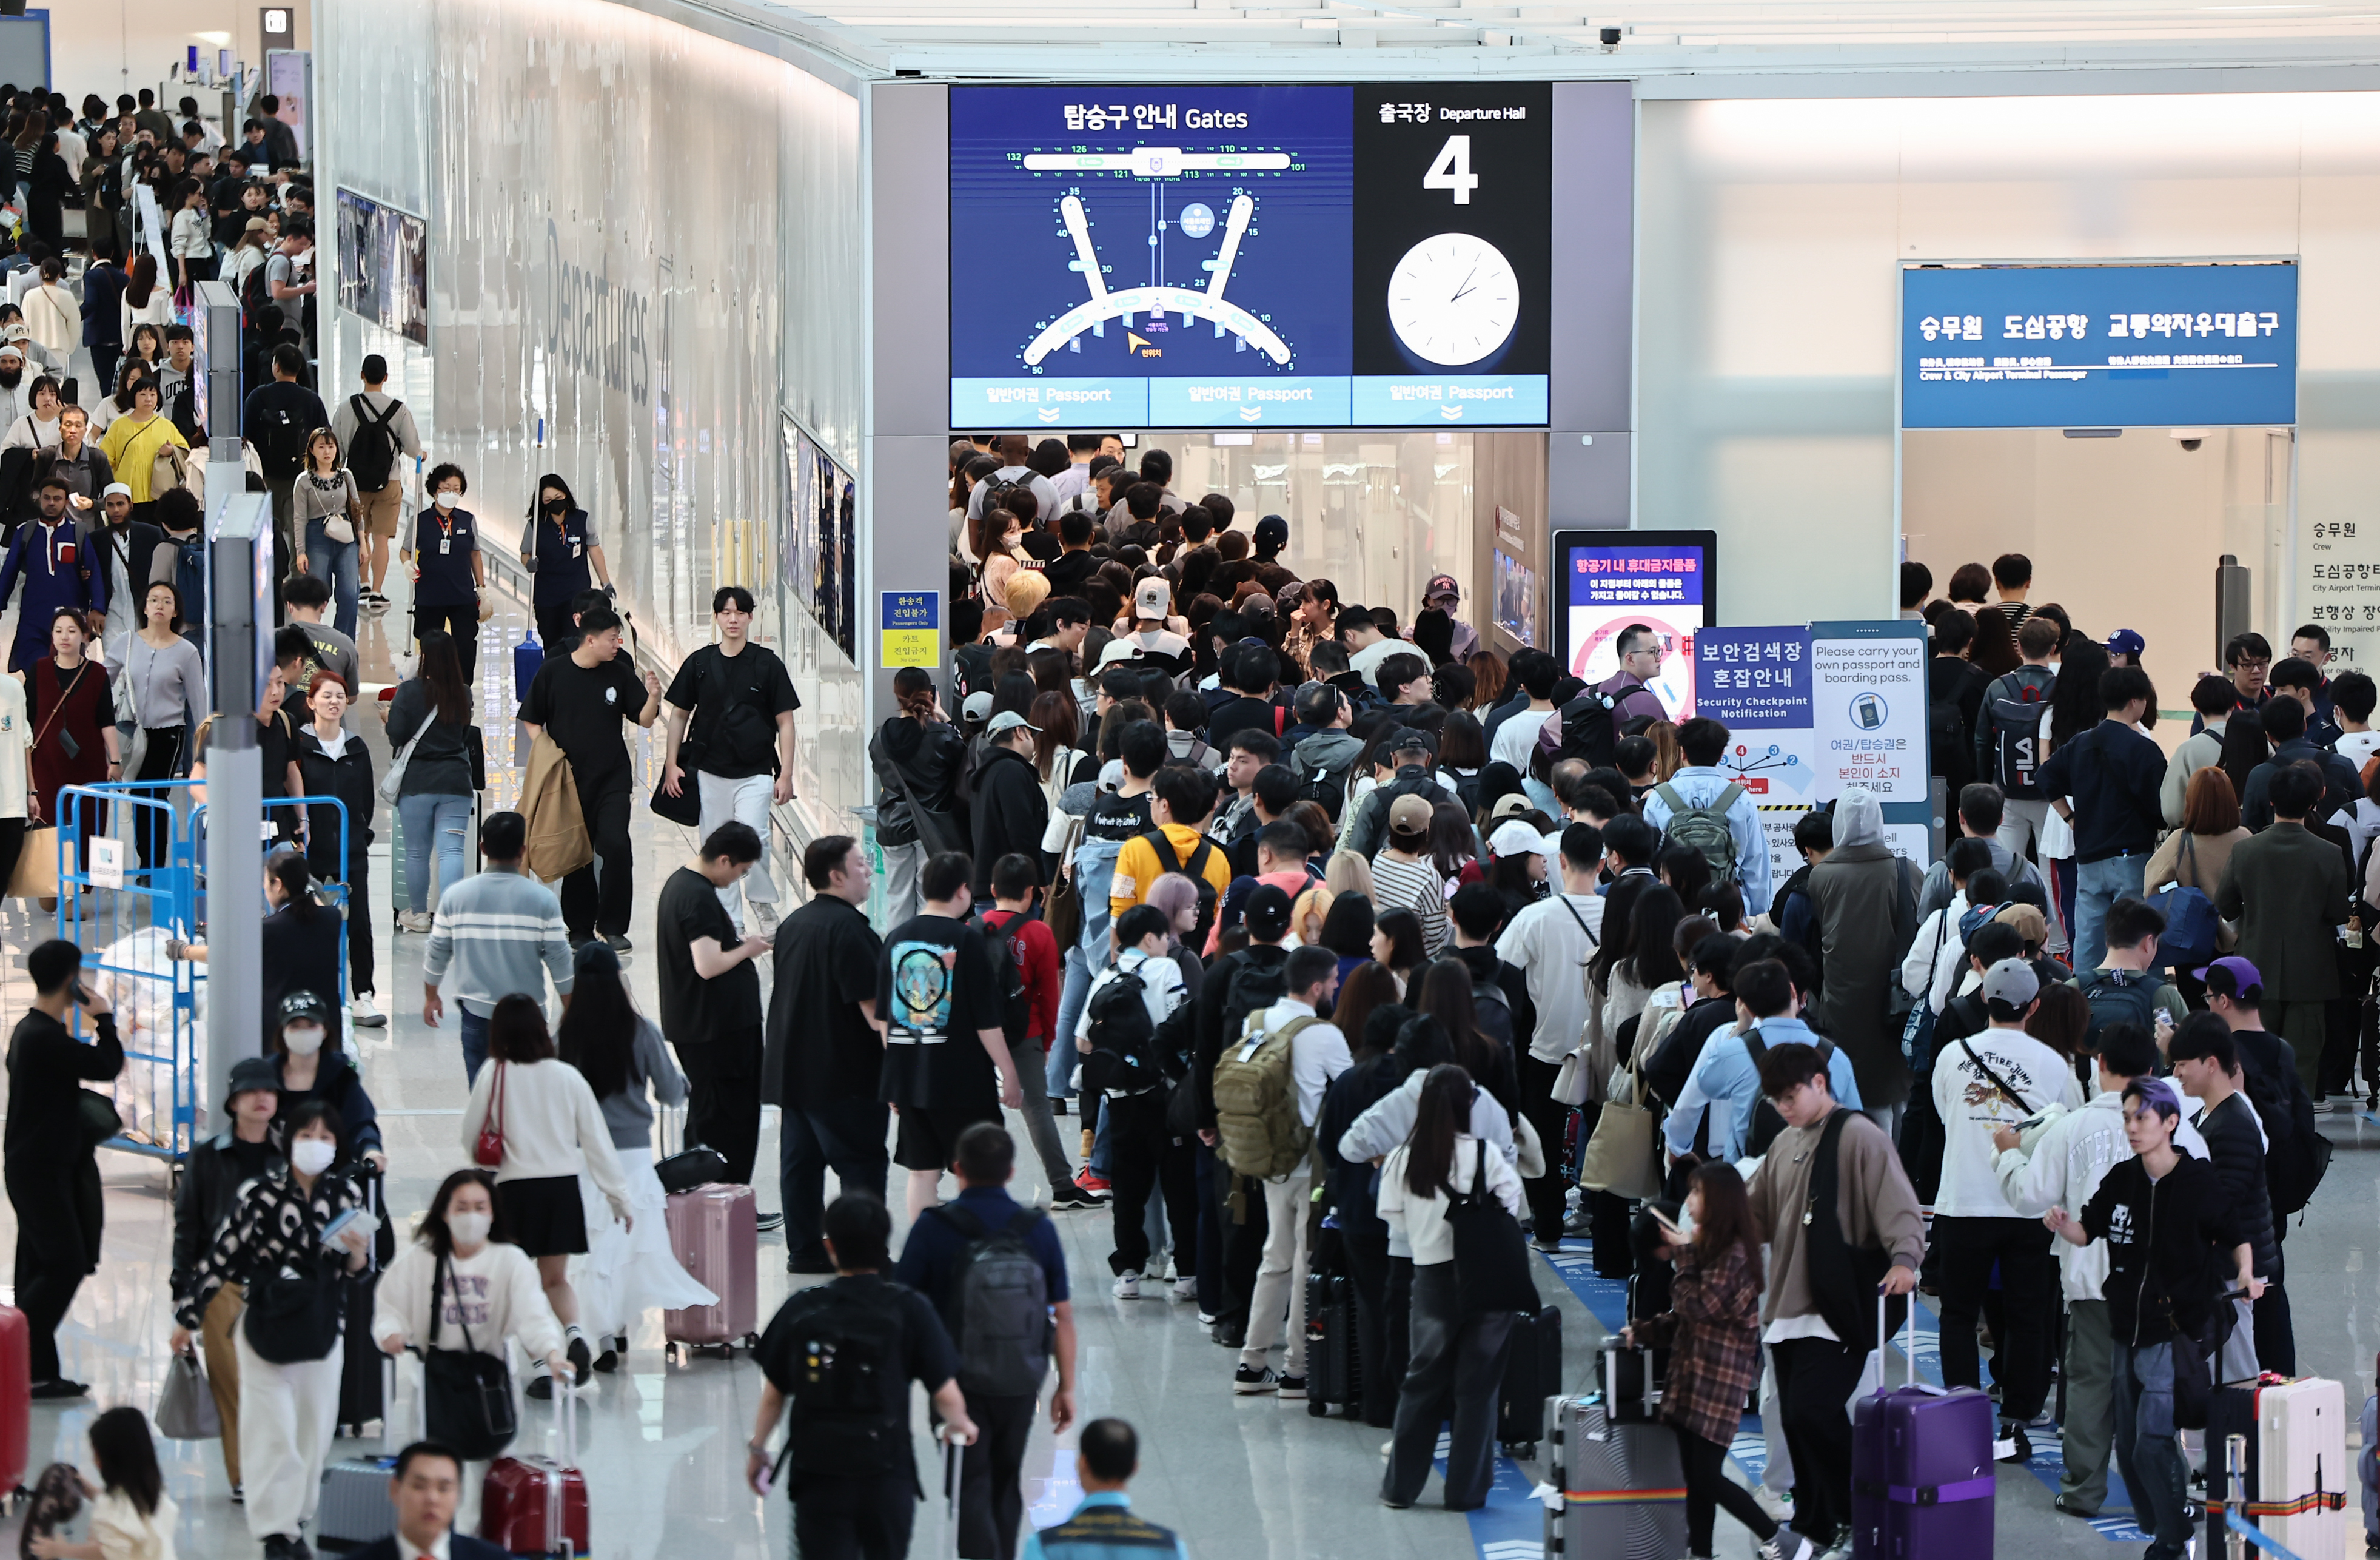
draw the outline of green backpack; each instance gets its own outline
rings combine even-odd
[[[1664,783],[1653,788],[1672,812],[1662,836],[1663,845],[1683,845],[1698,851],[1709,864],[1714,884],[1731,884],[1738,882],[1737,848],[1728,820],[1728,812],[1742,794],[1742,785],[1730,783],[1709,806],[1690,806],[1670,783]]]
[[[1321,1020],[1314,1016],[1300,1016],[1275,1030],[1261,1030],[1262,1014],[1250,1014],[1241,1038],[1225,1050],[1216,1066],[1213,1082],[1219,1152],[1234,1174],[1262,1179],[1288,1175],[1305,1162],[1312,1132],[1301,1120],[1293,1074],[1293,1039],[1302,1030]]]

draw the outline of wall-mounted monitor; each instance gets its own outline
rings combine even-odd
[[[427,315],[426,229],[424,219],[341,188],[337,189],[337,299],[340,307],[425,347],[429,346]]]
[[[953,427],[1124,427],[1545,426],[1549,407],[1553,89],[1541,82],[1357,86],[964,87],[950,91],[950,393]]]
[[[1643,680],[1652,688],[1673,720],[1684,720],[1694,711],[1695,637],[1714,621],[1717,599],[1715,573],[1716,532],[1703,530],[1562,530],[1552,536],[1556,652],[1567,670],[1594,687],[1619,673],[1620,636],[1639,623],[1652,629],[1662,651],[1659,670]]]

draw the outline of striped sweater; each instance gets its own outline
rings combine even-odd
[[[509,867],[494,865],[450,885],[439,899],[424,964],[424,983],[443,988],[475,1015],[487,1018],[502,997],[520,993],[543,1001],[544,975],[551,974],[558,993],[569,993],[573,982],[572,952],[557,896],[538,880]]]

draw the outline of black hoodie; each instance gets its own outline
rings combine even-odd
[[[993,865],[1003,855],[1019,852],[1033,860],[1038,877],[1041,868],[1040,843],[1048,823],[1048,801],[1035,763],[1014,749],[994,743],[987,745],[985,761],[976,774],[971,811],[974,847],[974,893],[978,902],[990,904]]]
[[[2197,1337],[2219,1294],[2229,1288],[2236,1271],[2233,1250],[2250,1240],[2210,1164],[2183,1152],[2165,1177],[2153,1181],[2138,1156],[2116,1163],[2079,1217],[2089,1237],[2108,1241],[2110,1270],[2102,1289],[2108,1303],[2111,1335],[2119,1344],[2146,1347],[2169,1341],[2177,1330]]]

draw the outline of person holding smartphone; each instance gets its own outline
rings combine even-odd
[[[32,1398],[39,1401],[82,1397],[88,1386],[63,1378],[55,1335],[84,1276],[96,1270],[101,1246],[103,1210],[93,1140],[83,1124],[80,1093],[86,1082],[106,1082],[121,1074],[125,1058],[108,1004],[80,982],[81,951],[70,941],[51,938],[31,949],[25,961],[36,991],[30,1008],[13,1029],[6,1058],[10,1091],[5,1130],[5,1185],[16,1217],[15,1303],[27,1318]],[[84,1042],[68,1028],[68,1009],[79,1005],[95,1038]]]

